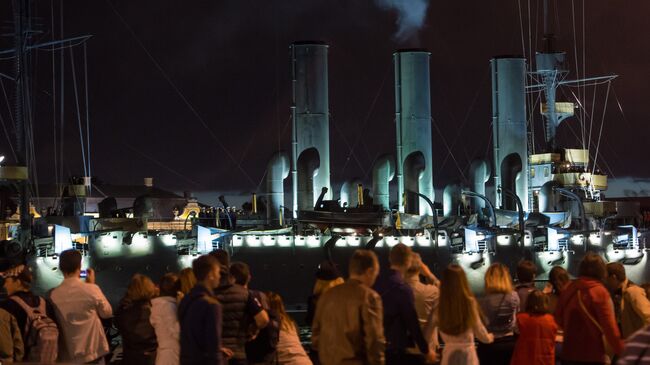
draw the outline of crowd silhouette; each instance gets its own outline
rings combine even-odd
[[[465,271],[459,264],[451,264],[444,268],[439,279],[410,247],[399,244],[391,248],[387,268],[381,271],[379,259],[372,250],[355,250],[348,262],[348,278],[344,280],[337,265],[328,260],[319,265],[305,318],[294,318],[287,312],[281,296],[275,292],[263,292],[249,287],[253,274],[245,262],[231,262],[227,251],[220,250],[195,258],[191,267],[176,273],[167,273],[155,283],[146,275],[136,274],[131,278],[124,296],[114,310],[95,281],[95,272],[88,268],[85,279],[81,278],[81,253],[72,249],[59,255],[59,268],[64,277],[63,282],[42,298],[31,291],[33,276],[28,267],[19,264],[1,274],[8,299],[0,303],[0,363],[62,363],[105,364],[114,358],[104,329],[107,322],[115,323],[121,339],[122,364],[146,365],[205,364],[224,365],[269,364],[303,365],[314,364],[332,365],[475,364],[650,364],[650,286],[633,284],[627,277],[625,266],[616,262],[607,264],[599,254],[588,253],[579,264],[577,278],[572,278],[564,268],[557,266],[549,270],[547,283],[537,280],[537,266],[527,259],[518,263],[514,278],[505,264],[493,263],[485,270],[483,294],[477,298],[471,291]],[[299,340],[300,322],[311,328],[311,341],[306,345]]]

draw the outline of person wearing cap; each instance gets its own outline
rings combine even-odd
[[[331,260],[325,260],[319,264],[316,274],[316,281],[312,293],[307,300],[308,306],[305,321],[307,325],[311,326],[316,310],[318,300],[325,292],[334,287],[345,282],[336,266]]]
[[[21,331],[22,338],[24,343],[28,333],[26,332],[29,328],[27,325],[28,315],[21,304],[25,304],[30,307],[34,308],[38,308],[43,304],[46,309],[46,314],[49,318],[54,319],[55,315],[50,302],[39,296],[32,293],[30,289],[33,280],[33,276],[30,269],[23,265],[19,265],[6,272],[3,288],[7,291],[8,299],[0,303],[0,307],[15,317],[18,327]],[[25,349],[26,354],[30,349]]]

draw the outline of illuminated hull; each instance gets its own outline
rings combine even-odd
[[[327,256],[324,246],[331,236],[304,236],[289,234],[280,235],[235,233],[221,234],[209,244],[201,246],[201,250],[179,250],[184,241],[182,231],[174,235],[153,233],[133,235],[118,231],[88,239],[87,255],[84,259],[83,267],[93,267],[97,272],[97,281],[111,303],[116,304],[124,294],[130,278],[134,273],[142,273],[157,281],[164,273],[191,266],[192,260],[200,254],[225,244],[231,252],[233,261],[244,261],[250,265],[253,276],[252,287],[261,290],[279,292],[293,309],[304,308],[304,304],[313,287],[316,268]],[[452,261],[465,267],[473,292],[482,293],[485,269],[492,263],[499,262],[508,265],[513,273],[518,262],[524,258],[532,259],[537,263],[540,280],[545,280],[550,269],[557,265],[565,267],[571,274],[576,275],[579,262],[587,250],[599,252],[609,261],[621,261],[625,263],[630,280],[639,283],[650,281],[650,269],[645,248],[615,249],[612,242],[602,242],[604,246],[576,240],[560,250],[537,251],[530,243],[523,248],[519,247],[515,236],[489,236],[475,249],[468,250],[468,245],[462,236],[451,238],[441,231],[436,242],[427,234],[412,236],[382,236],[375,244],[382,268],[388,268],[388,250],[398,243],[406,244],[421,254],[424,261],[437,274]],[[32,257],[29,261],[36,274],[35,290],[45,292],[58,284],[63,279],[57,269],[58,260],[51,257]],[[350,235],[339,238],[331,250],[332,258],[339,266],[342,273],[346,275],[348,259],[354,250],[367,245],[373,236]],[[130,238],[129,244],[125,243],[124,237]]]

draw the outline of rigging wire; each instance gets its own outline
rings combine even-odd
[[[2,89],[6,104],[11,124],[13,128],[14,133],[16,133],[15,127],[15,123],[12,112],[11,111],[12,109],[9,102],[9,98],[5,88],[3,80],[0,76],[0,86]]]
[[[87,171],[88,175],[87,176],[92,179],[91,164],[91,154],[90,131],[90,118],[89,103],[88,90],[89,86],[88,81],[87,55],[87,47],[85,42],[83,46],[84,58],[84,80],[85,100],[86,122],[86,128],[87,158],[87,162],[88,166]],[[92,192],[92,189],[89,190]]]
[[[456,135],[451,145],[451,149],[454,149],[456,145],[462,136],[462,131],[464,127],[468,121],[470,116],[480,95],[484,85],[485,85],[489,77],[491,68],[492,67],[488,66],[487,71],[482,81],[477,88],[475,95],[460,126],[456,133]],[[448,152],[440,166],[439,169],[442,170],[446,164],[450,156]],[[471,164],[470,158],[466,155],[467,160]],[[464,153],[467,153],[466,149]]]
[[[165,71],[159,63],[148,50],[137,36],[133,29],[117,10],[112,3],[111,0],[106,0],[109,6],[136,42],[145,53],[156,68],[182,101],[195,117],[198,122],[206,129],[208,133],[218,146],[238,169],[253,187],[256,186],[255,182],[250,176],[236,160],[230,152],[208,125],[195,108],[180,90]]]
[[[53,156],[54,174],[54,178],[55,184],[59,182],[58,168],[58,164],[57,135],[57,125],[56,114],[57,110],[56,105],[56,70],[55,53],[53,52],[51,53],[52,63],[52,111],[53,131],[52,135],[53,139]],[[50,5],[51,9],[51,22],[52,32],[54,36],[54,0],[51,0]]]
[[[8,144],[10,148],[12,155],[13,156],[15,161],[17,161],[17,155],[13,146],[13,144],[11,140],[10,135],[5,124],[4,119],[2,116],[2,113],[0,113],[0,122],[2,125],[4,133],[7,139]]]
[[[78,123],[78,127],[83,164],[84,176],[88,176],[87,171],[86,155],[85,151],[83,131],[81,120],[81,112],[79,103],[79,99],[77,83],[76,71],[74,59],[74,53],[72,49],[70,49],[71,68],[73,79],[73,87],[75,99],[76,113],[76,118]]]
[[[595,109],[595,103],[597,86],[594,86],[592,99],[592,103],[591,114],[589,124],[589,131],[587,145],[587,149],[590,149],[592,136],[593,124]],[[586,98],[586,93],[585,96]]]
[[[576,30],[575,7],[575,0],[571,0],[571,10],[572,24],[573,34],[574,52],[574,56],[576,75],[579,79],[580,74],[579,71],[580,71],[578,61],[577,39]],[[583,119],[580,118],[581,125],[582,145],[582,149],[585,149],[585,140],[586,126]],[[581,94],[579,87],[578,90],[578,100],[580,100]]]
[[[532,33],[531,26],[531,8],[530,1],[532,0],[528,0],[527,2],[528,12],[528,28],[529,54],[529,58],[527,59],[531,60],[533,59],[532,55],[533,55]]]
[[[31,78],[24,83],[25,88],[24,93],[25,91],[24,97],[27,104],[24,123],[25,123],[25,128],[24,132],[27,137],[28,143],[26,146],[27,151],[27,155],[25,159],[28,170],[32,176],[27,182],[28,186],[33,197],[34,196],[39,197],[39,188],[35,148],[33,124],[33,107],[31,95],[32,86],[33,82],[33,78]],[[28,64],[32,65],[31,58],[31,54],[28,54],[29,59]]]
[[[582,70],[583,74],[582,79],[586,79],[586,35],[586,31],[585,4],[585,0],[582,0],[582,45],[581,43],[582,49]],[[586,97],[586,88],[584,80],[583,83],[583,88],[582,93],[583,97]],[[586,124],[586,109],[583,109],[583,119]]]
[[[598,158],[598,154],[600,146],[605,116],[607,109],[611,83],[609,83],[607,89],[603,111],[598,139],[598,141],[596,145],[596,149],[593,166],[592,170],[592,174],[593,174],[596,168],[596,163]]]
[[[200,184],[187,177],[187,176],[175,170],[169,166],[163,163],[149,155],[137,149],[131,145],[126,143],[125,141],[122,141],[122,144],[126,147],[130,149],[143,157],[148,160],[168,171],[180,178],[190,183],[195,186],[200,187]]]
[[[522,9],[521,4],[521,0],[517,0],[518,6],[519,21],[520,27],[521,40],[522,50],[522,55],[526,56],[526,50],[524,34],[523,22]]]
[[[64,174],[64,168],[65,164],[64,162],[65,130],[65,49],[60,51],[60,57],[59,61],[60,67],[60,80],[59,119],[60,137],[59,156],[60,160],[59,167],[60,171],[59,175],[60,181],[58,181],[59,191],[57,196],[61,196],[63,192]],[[64,7],[62,1],[60,5],[59,21],[60,25],[60,37],[64,39],[64,26],[63,22],[64,18]]]
[[[345,144],[348,149],[351,150],[352,148],[349,143],[349,142],[345,136],[340,130],[337,125],[334,121],[334,117],[330,116],[330,124],[334,126],[335,130],[339,135],[341,139]],[[350,156],[353,157],[358,166],[365,176],[366,170],[363,165],[358,158],[356,154],[353,153],[347,157],[346,160],[346,164],[344,164],[344,167],[347,166],[347,163],[350,158]],[[343,170],[342,169],[341,175],[343,174]]]
[[[431,123],[434,127],[441,138],[441,140],[443,143],[449,154],[451,154],[451,157],[464,181],[466,183],[467,179],[460,166],[455,156],[451,150],[451,149],[447,143],[444,136],[441,132],[437,125],[434,118],[432,116],[431,121]]]
[[[389,74],[391,68],[389,67],[387,71],[385,72],[384,77],[381,83],[379,88],[376,93],[370,106],[368,112],[367,112],[361,127],[361,131],[365,130],[367,124],[370,118],[381,93],[383,90],[384,86]],[[341,171],[344,172],[347,166],[351,156],[354,152],[357,146],[362,138],[362,133],[358,133],[357,137],[352,147],[349,151],[348,155],[346,157],[344,165]]]
[[[610,167],[609,163],[607,161],[604,157],[600,157],[603,163],[608,171],[608,174],[615,178],[615,175]],[[577,98],[576,94],[571,90],[571,94],[578,104],[579,108],[586,109],[580,102]],[[566,123],[569,129],[575,138],[577,139],[581,138],[576,134],[570,123]],[[604,139],[606,144],[615,155],[618,159],[618,155],[615,150],[611,146],[608,139]],[[560,89],[566,99],[570,99],[566,93],[564,89]],[[580,112],[574,116],[579,120],[577,121],[581,121],[581,114]],[[595,158],[594,153],[589,152],[591,161]],[[585,115],[590,118],[594,117],[585,111]],[[614,89],[612,86],[612,92]]]

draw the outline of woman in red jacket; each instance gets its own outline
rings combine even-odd
[[[608,291],[602,283],[607,273],[605,262],[600,256],[594,253],[588,253],[581,262],[579,268],[579,277],[561,292],[555,313],[556,322],[564,331],[564,340],[561,357],[562,365],[585,364],[602,364],[609,363],[609,357],[606,351],[605,341],[615,354],[620,355],[623,349],[623,342],[615,318],[612,300]]]
[[[519,336],[517,340],[511,361],[511,365],[527,364],[534,365],[555,365],[555,338],[557,333],[558,327],[552,315],[548,313],[549,303],[549,298],[539,290],[533,290],[528,297],[525,312],[517,314],[517,324],[519,331]]]

